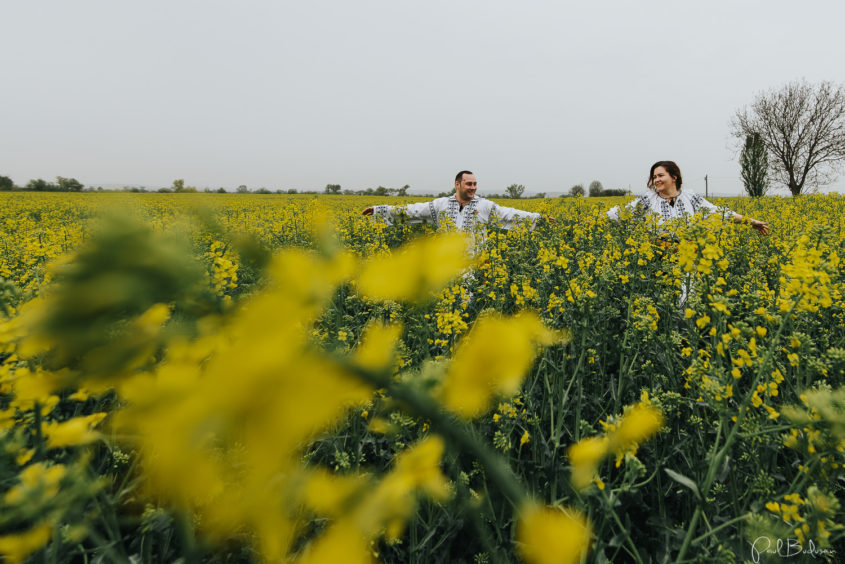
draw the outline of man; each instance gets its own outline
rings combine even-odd
[[[369,207],[363,210],[363,215],[372,215],[382,218],[389,224],[401,217],[412,223],[432,223],[440,226],[443,218],[448,217],[459,230],[471,230],[479,224],[494,220],[507,230],[520,221],[527,219],[531,220],[533,226],[542,215],[499,205],[491,201],[476,196],[477,182],[475,175],[470,171],[463,170],[455,176],[455,192],[452,196],[438,198],[429,202],[410,204],[403,206],[378,205]]]

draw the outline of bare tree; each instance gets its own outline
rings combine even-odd
[[[828,184],[836,179],[838,169],[845,160],[845,87],[826,81],[814,86],[804,81],[795,81],[787,84],[779,89],[758,94],[750,106],[737,111],[731,123],[732,135],[743,141],[749,135],[758,134],[772,157],[769,162],[773,179],[787,186],[794,197],[798,196],[808,188]]]
[[[570,189],[569,194],[574,197],[580,197],[584,196],[586,192],[582,184],[575,184]]]

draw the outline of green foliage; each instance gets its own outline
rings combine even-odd
[[[74,368],[89,376],[119,374],[136,360],[155,353],[157,344],[150,340],[143,326],[136,323],[137,318],[157,304],[171,304],[177,311],[210,311],[212,306],[202,298],[202,270],[198,261],[185,259],[190,256],[189,247],[176,231],[166,235],[152,232],[148,227],[130,218],[108,218],[74,259],[56,268],[57,285],[44,304],[42,332],[32,337],[55,345],[43,363],[47,366]]]
[[[769,166],[768,151],[760,135],[754,133],[746,136],[745,143],[740,156],[741,175],[746,192],[752,197],[762,197],[767,193],[769,186],[768,172]]]
[[[197,191],[196,187],[192,186],[185,186],[183,179],[174,180],[171,190],[175,193],[196,193]]]
[[[0,176],[0,191],[6,191],[14,189],[14,184],[11,178],[4,176]]]
[[[24,188],[28,190],[39,191],[59,191],[59,186],[39,178],[30,180]]]
[[[67,178],[59,176],[57,178],[57,184],[60,191],[80,192],[84,187],[84,185],[74,178]]]
[[[628,194],[628,191],[624,189],[605,189],[599,181],[593,181],[589,187],[589,195],[592,197],[609,197],[624,196]]]
[[[525,186],[518,184],[511,184],[505,189],[506,193],[509,198],[517,199],[521,197],[525,190]]]
[[[586,193],[584,186],[581,184],[577,184],[570,187],[569,195],[576,197],[583,197]]]
[[[327,184],[325,188],[325,193],[328,194],[339,194],[341,190],[341,185],[339,184]]]

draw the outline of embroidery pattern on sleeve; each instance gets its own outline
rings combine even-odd
[[[698,194],[693,194],[691,198],[692,212],[694,215],[698,211],[701,206],[703,198]]]
[[[634,208],[635,214],[639,217],[644,217],[647,212],[651,209],[648,195],[642,195],[637,198]]]

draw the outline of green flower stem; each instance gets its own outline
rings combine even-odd
[[[751,437],[781,432],[793,428],[793,425],[782,425],[784,426],[774,427],[765,430],[748,433],[739,433],[740,438],[749,438]]]
[[[721,449],[711,458],[705,479],[700,488],[702,498],[697,507],[689,526],[683,543],[675,562],[680,563],[683,559],[692,541],[692,537],[703,507],[704,499],[714,480],[717,471],[727,453],[738,436],[738,431],[744,419],[745,415],[749,410],[750,399],[771,360],[775,346],[768,349],[766,356],[760,364],[756,375],[742,403],[736,420],[730,430]],[[771,343],[777,343],[782,333],[785,324],[781,324]],[[790,316],[804,295],[800,294],[785,317]],[[719,422],[720,428],[724,418]]]
[[[39,401],[35,401],[33,407],[35,443],[35,449],[34,460],[42,460],[45,453],[45,448],[44,439],[42,431],[41,403]]]
[[[643,562],[642,558],[639,553],[630,535],[629,529],[622,523],[613,507],[607,492],[602,489],[600,489],[601,496],[605,502],[608,509],[619,529],[626,534],[626,542],[631,550],[631,555],[635,560],[635,562]]]
[[[180,512],[176,514],[174,519],[175,529],[182,546],[184,562],[187,564],[198,564],[203,561],[201,551],[197,545],[194,531],[188,516]]]
[[[414,412],[430,421],[433,427],[459,451],[468,452],[475,456],[484,467],[486,473],[517,509],[526,500],[527,495],[508,465],[497,455],[483,444],[478,437],[470,432],[466,425],[458,421],[456,417],[445,412],[434,399],[402,385],[394,383],[387,388],[391,396],[409,405]]]
[[[585,338],[583,334],[580,347],[579,345],[580,353],[575,368],[572,372],[572,376],[561,398],[557,403],[558,412],[554,437],[554,442],[556,450],[560,445],[560,441],[563,431],[566,408],[569,400],[569,396],[572,386],[576,379],[580,381],[581,377],[581,372],[584,362],[584,354],[585,348],[584,346]],[[577,430],[580,426],[576,420],[575,430]]]
[[[716,527],[704,534],[692,540],[692,544],[697,544],[702,541],[708,537],[713,535],[725,528],[729,527],[735,523],[740,521],[744,521],[750,518],[754,514],[750,513],[746,513],[730,520]]]
[[[455,416],[445,411],[435,399],[425,393],[393,380],[392,378],[364,370],[348,363],[345,367],[357,376],[379,388],[385,388],[391,397],[406,404],[414,414],[428,420],[435,429],[459,452],[467,452],[473,455],[483,466],[488,477],[494,482],[501,492],[517,510],[529,497],[508,465],[501,458],[488,448]]]

